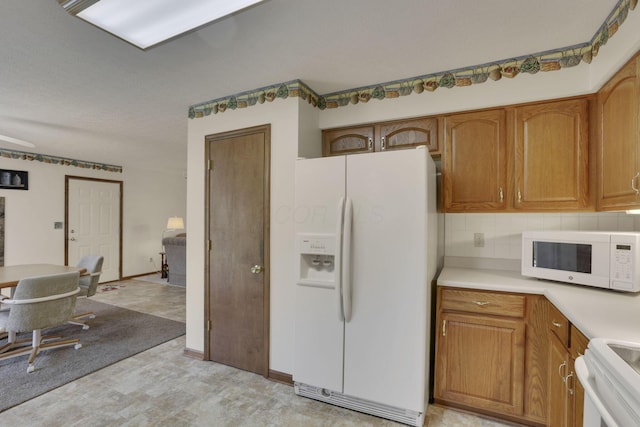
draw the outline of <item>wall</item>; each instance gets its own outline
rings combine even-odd
[[[495,258],[517,260],[521,259],[521,233],[526,230],[574,230],[597,231],[640,231],[640,215],[628,215],[623,212],[613,212],[593,213],[525,213],[445,214],[445,253],[447,257]],[[474,233],[483,233],[484,247],[474,247]]]
[[[298,142],[303,141],[307,154],[314,150],[310,147],[320,145],[320,134],[317,123],[317,111],[299,98],[293,97],[245,109],[229,110],[224,113],[188,121],[188,169],[190,178],[187,193],[188,215],[188,234],[192,236],[204,236],[205,224],[204,194],[205,190],[205,136],[212,134],[264,124],[271,124],[271,180],[270,199],[271,203],[270,280],[271,291],[270,300],[271,314],[270,329],[270,369],[290,373],[292,364],[291,345],[294,324],[293,313],[293,279],[294,240],[291,213],[293,203],[294,185],[293,178],[295,161],[298,156]],[[187,291],[187,327],[186,348],[197,351],[204,351],[204,283],[205,253],[203,239],[189,239],[187,245],[187,273],[189,280]]]
[[[414,93],[394,99],[372,100],[362,103],[322,111],[319,124],[322,129],[396,119],[453,112],[572,96],[596,92],[640,47],[640,6],[634,11],[630,12],[624,23],[593,60],[591,64],[581,63],[577,66],[558,71],[542,72],[533,75],[522,73],[511,79],[507,78],[464,87],[439,88],[433,92]],[[398,79],[411,77],[398,75]]]
[[[5,266],[27,263],[64,263],[64,229],[54,229],[54,221],[64,222],[65,200],[65,175],[69,175],[123,181],[123,277],[132,276],[159,270],[160,264],[161,234],[170,215],[184,215],[186,211],[185,179],[183,174],[124,167],[122,173],[116,173],[16,159],[0,158],[0,168],[29,171],[29,191],[0,189],[0,197],[5,197]],[[149,257],[154,257],[154,263],[149,262]]]

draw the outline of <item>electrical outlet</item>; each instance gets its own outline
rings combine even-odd
[[[474,247],[484,247],[484,233],[474,233]]]

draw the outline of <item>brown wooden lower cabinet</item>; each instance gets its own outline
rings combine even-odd
[[[531,426],[582,427],[584,391],[574,372],[574,360],[584,353],[589,340],[574,326],[544,296],[448,287],[438,287],[437,300],[436,347],[434,385],[434,398],[437,403]]]
[[[547,369],[546,301],[543,296],[442,287],[438,287],[437,304],[436,353],[434,395],[436,402],[507,420],[535,426],[546,424],[547,399]]]
[[[589,340],[559,312],[550,302],[548,322],[549,332],[549,369],[548,373],[549,379],[549,425],[553,427],[583,427],[584,390],[575,373],[574,364],[577,357],[583,355]]]

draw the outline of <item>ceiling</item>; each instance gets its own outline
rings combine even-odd
[[[0,2],[0,134],[35,143],[35,150],[0,142],[0,147],[118,165],[182,171],[186,170],[187,111],[190,105],[281,82],[299,79],[321,94],[530,54],[590,41],[618,0],[363,0],[270,0],[145,52],[65,12],[55,0],[24,0]]]

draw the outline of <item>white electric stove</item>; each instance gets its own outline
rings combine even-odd
[[[599,338],[595,338],[590,341],[585,355],[578,358],[575,364],[576,373],[585,390],[584,427],[640,427],[640,343]]]

